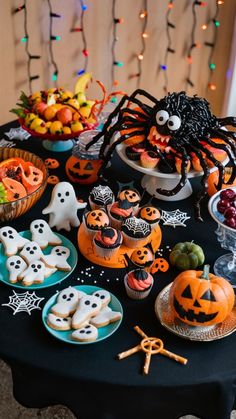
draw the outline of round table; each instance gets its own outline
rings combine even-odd
[[[166,330],[157,319],[154,308],[155,301],[159,292],[174,279],[178,272],[171,268],[165,273],[156,273],[154,285],[149,297],[139,301],[131,300],[127,297],[123,283],[124,269],[112,269],[94,265],[91,277],[85,275],[86,268],[92,265],[79,253],[77,267],[65,281],[53,287],[36,291],[38,297],[44,297],[40,307],[56,292],[70,285],[80,285],[83,278],[83,284],[100,286],[112,292],[121,302],[124,312],[123,320],[118,330],[106,340],[88,345],[70,345],[56,339],[47,332],[43,325],[40,310],[33,310],[30,316],[24,312],[14,315],[10,309],[1,305],[8,302],[13,289],[0,282],[0,357],[11,366],[15,398],[22,404],[28,407],[43,407],[55,404],[63,404],[70,408],[79,419],[99,418],[103,419],[138,418],[136,417],[174,419],[186,414],[193,414],[203,419],[229,419],[235,400],[236,366],[236,333],[222,339],[210,342],[196,342],[182,339]],[[168,258],[170,248],[178,241],[193,240],[204,248],[207,262],[213,267],[215,259],[223,253],[214,233],[217,224],[209,217],[206,201],[203,208],[204,223],[195,223],[192,206],[193,197],[198,187],[197,178],[193,184],[194,194],[185,200],[176,202],[154,201],[162,209],[171,211],[178,208],[192,217],[186,221],[186,227],[173,227],[161,225],[163,237],[161,247],[163,257]],[[133,328],[137,325],[149,336],[154,336],[163,340],[165,348],[188,359],[187,365],[182,365],[161,355],[153,355],[148,376],[142,376],[144,354],[140,352],[122,360],[117,360],[117,354],[139,344],[140,337]],[[118,185],[115,180],[125,183],[133,180],[139,188],[140,174],[127,167],[115,154],[111,167],[107,170],[106,178],[111,179],[110,184],[118,190]],[[40,211],[48,205],[52,188],[49,184],[40,201],[25,215],[10,224],[19,231],[25,230],[33,219],[43,217]],[[42,147],[40,140],[32,138],[25,141],[14,141],[17,147],[31,150],[43,158],[51,157],[52,153]],[[52,156],[61,161],[61,166],[53,172],[63,180],[67,180],[64,170],[66,160],[70,155],[69,151]],[[77,197],[86,199],[92,186],[74,185]],[[60,231],[77,246],[77,230],[75,227],[70,233]],[[9,139],[3,134],[12,127],[17,126],[16,122],[1,127],[1,138]]]

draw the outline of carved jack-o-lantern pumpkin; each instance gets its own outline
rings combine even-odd
[[[159,222],[160,220],[161,215],[159,210],[153,206],[145,206],[141,208],[138,214],[139,217],[151,224]]]
[[[73,155],[67,160],[65,170],[66,168],[66,173],[68,177],[71,181],[75,183],[86,184],[91,184],[97,181],[98,177],[98,171],[100,168],[102,164],[102,160],[94,159],[89,160],[85,159],[81,159]]]
[[[125,200],[125,199],[129,201],[132,205],[133,206],[137,205],[140,202],[141,198],[139,193],[136,189],[130,188],[129,189],[125,189],[121,191],[118,195],[118,199],[121,200]]]
[[[85,215],[86,219],[86,224],[89,229],[95,230],[99,230],[105,227],[109,226],[110,220],[109,222],[109,218],[105,211],[101,209],[96,209],[98,210],[94,210],[90,211]]]
[[[231,311],[234,305],[235,296],[234,295],[234,291],[230,283],[222,277],[218,277],[210,273],[209,272],[209,265],[205,265],[203,271],[188,270],[183,272],[176,277],[170,289],[170,304],[177,318],[192,326],[204,326],[213,325],[224,321]]]
[[[150,266],[152,264],[154,259],[154,255],[149,248],[145,247],[141,247],[136,249],[132,252],[132,253],[130,257],[131,261],[136,265],[142,267]]]

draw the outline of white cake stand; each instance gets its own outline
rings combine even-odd
[[[176,194],[172,196],[167,196],[157,193],[156,189],[159,188],[168,190],[172,190],[178,183],[181,175],[177,173],[173,173],[169,174],[161,172],[157,169],[148,169],[141,166],[137,161],[133,161],[127,158],[125,151],[126,146],[121,144],[116,147],[117,153],[124,162],[134,169],[145,174],[142,179],[141,182],[142,187],[151,195],[161,200],[168,201],[177,201],[185,199],[189,197],[193,192],[191,184],[189,178],[199,177],[203,175],[203,172],[199,172],[194,170],[190,170],[187,174],[188,178],[183,188]],[[216,167],[210,168],[210,173],[218,169]],[[221,164],[227,164],[228,158]]]

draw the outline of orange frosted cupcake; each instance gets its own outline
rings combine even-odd
[[[111,227],[107,227],[97,231],[94,237],[93,241],[96,253],[100,256],[106,259],[110,259],[118,250],[120,247],[122,243],[123,239],[121,232]]]
[[[152,275],[145,270],[140,268],[141,269],[136,269],[132,271],[125,275],[124,282],[126,291],[128,296],[133,299],[138,300],[146,298],[149,294],[152,288],[154,280],[153,279]]]
[[[152,151],[145,151],[141,153],[140,158],[140,163],[142,167],[152,169],[156,167],[160,159],[159,160],[158,154]]]
[[[151,205],[147,205],[142,207],[141,207],[138,212],[137,217],[141,218],[145,221],[150,225],[152,230],[159,224],[161,217],[160,211],[155,207]]]
[[[84,216],[84,225],[86,230],[89,235],[93,237],[97,231],[103,229],[101,228],[107,227],[110,225],[110,221],[108,216],[105,210],[103,209],[96,209],[98,210],[94,210],[87,212]]]
[[[133,212],[135,213],[138,210],[140,201],[141,201],[141,196],[137,189],[133,188],[128,188],[121,190],[118,194],[118,200],[125,200],[125,199],[129,201],[133,208]]]
[[[108,206],[108,212],[111,222],[112,226],[115,228],[120,229],[124,220],[125,220],[133,214],[133,207],[129,201],[125,199],[123,200],[119,200]]]

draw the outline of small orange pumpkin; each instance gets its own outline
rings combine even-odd
[[[65,167],[68,178],[74,183],[87,184],[91,184],[96,182],[98,178],[98,172],[101,166],[103,161],[98,159],[94,159],[89,160],[85,159],[80,159],[74,155],[70,156],[66,163],[66,167]]]
[[[210,174],[208,178],[208,195],[210,196],[214,195],[217,191],[215,185],[217,185],[219,176],[219,172],[220,171],[216,170]],[[225,167],[225,173],[224,180],[226,183],[230,179],[231,173],[230,168]],[[236,186],[236,178],[235,181],[231,184],[223,183],[222,188],[222,189],[229,188],[233,186]]]
[[[208,326],[223,322],[233,309],[235,298],[234,291],[230,283],[226,280],[213,274],[209,273],[209,265],[205,265],[203,271],[190,270],[180,273],[174,280],[170,290],[169,300],[173,311],[177,318],[186,323],[192,326]]]

